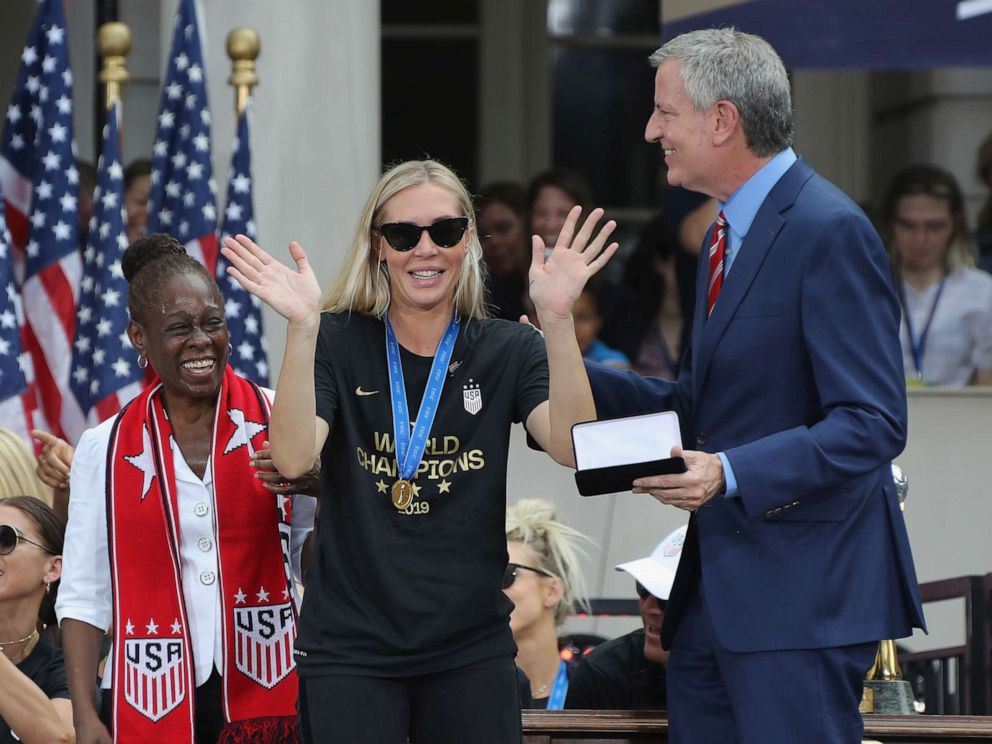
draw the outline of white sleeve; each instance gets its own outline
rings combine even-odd
[[[291,561],[293,573],[296,580],[302,582],[301,554],[305,539],[313,531],[316,511],[317,500],[313,497],[296,493],[292,498],[292,512],[290,540]]]
[[[60,623],[67,618],[84,621],[102,630],[108,629],[112,618],[112,604],[110,564],[107,540],[106,497],[106,459],[112,420],[83,433],[75,452],[71,464],[68,519],[63,552],[63,567],[55,610]]]
[[[316,511],[317,500],[313,497],[295,493],[292,497],[292,512],[290,542],[290,555],[293,573],[296,580],[302,582],[301,554],[306,537],[313,531]],[[261,388],[268,398],[270,403],[274,403],[275,391],[268,388]]]

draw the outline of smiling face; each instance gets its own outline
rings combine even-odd
[[[384,261],[388,269],[392,310],[431,310],[442,308],[447,312],[452,308],[466,253],[466,246],[473,227],[471,223],[462,238],[456,245],[446,248],[435,245],[426,230],[421,233],[418,243],[409,251],[396,251],[379,232],[373,231],[372,246],[380,261]],[[457,195],[430,181],[400,190],[385,203],[380,224],[397,223],[409,223],[420,226],[428,226],[442,219],[465,216]]]
[[[655,597],[650,595],[639,599],[639,610],[645,632],[644,655],[648,660],[658,663],[667,663],[669,652],[664,649],[661,644],[660,633],[664,612],[660,607]]]
[[[5,602],[31,600],[40,603],[45,591],[45,583],[52,583],[58,580],[61,570],[61,557],[52,555],[41,548],[19,539],[16,546],[8,555],[0,555],[0,608]],[[32,518],[18,508],[6,505],[0,505],[0,524],[9,525],[15,528],[20,535],[35,543],[46,545],[37,525]]]
[[[526,569],[518,569],[513,584],[504,591],[515,605],[510,617],[510,628],[515,639],[524,638],[542,623],[554,623],[554,609],[560,596],[554,583],[554,579]],[[533,549],[521,542],[511,540],[508,545],[509,562],[532,567],[541,568],[541,558]]]
[[[229,341],[222,298],[216,286],[200,273],[191,270],[175,274],[166,279],[152,296],[151,306],[142,309],[140,323],[132,319],[128,331],[135,348],[146,355],[152,367],[161,379],[167,395],[195,399],[215,396],[219,390],[227,362]]]
[[[648,142],[660,144],[664,151],[668,183],[712,195],[707,174],[709,170],[713,153],[706,136],[713,110],[697,112],[687,94],[682,80],[680,63],[670,58],[658,67],[655,80],[654,109],[645,129],[645,138]]]

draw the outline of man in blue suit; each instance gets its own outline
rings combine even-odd
[[[675,409],[681,419],[687,473],[638,479],[632,490],[692,512],[686,546],[665,616],[662,639],[671,650],[669,669],[670,741],[690,744],[860,742],[864,727],[858,711],[863,681],[880,639],[903,637],[924,624],[911,553],[889,466],[906,441],[906,399],[898,335],[899,311],[886,254],[874,229],[859,208],[794,154],[789,81],[780,58],[764,39],[725,28],[688,33],[665,44],[651,58],[657,69],[654,106],[645,137],[663,147],[669,182],[717,198],[721,213],[700,255],[692,342],[676,383],[587,365],[600,418]]]

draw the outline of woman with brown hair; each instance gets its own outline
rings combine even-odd
[[[0,741],[43,742],[73,742],[72,709],[62,654],[42,632],[56,621],[53,607],[61,573],[64,524],[51,508],[31,495],[0,499],[0,653]]]

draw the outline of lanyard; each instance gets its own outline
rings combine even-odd
[[[923,362],[927,338],[936,310],[944,289],[946,281],[946,274],[941,280],[923,328],[918,338],[915,336],[906,297],[904,282],[900,280],[899,286],[902,308],[911,346],[916,374],[918,380],[923,380]]]
[[[562,710],[563,708],[569,683],[566,662],[561,660],[551,693],[548,700],[547,710]]]
[[[459,329],[459,320],[453,315],[441,339],[431,367],[430,373],[417,416],[414,429],[411,436],[409,413],[398,343],[388,318],[385,318],[387,363],[390,385],[398,477],[408,481],[415,473],[423,456],[431,427],[436,414],[447,370]]]

